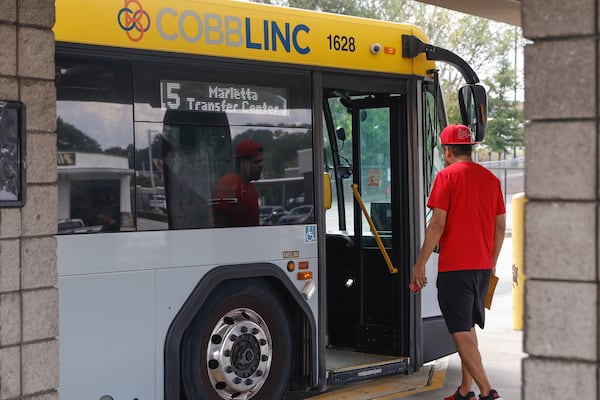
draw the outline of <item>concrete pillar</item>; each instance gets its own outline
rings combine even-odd
[[[528,356],[523,363],[523,399],[530,400],[572,395],[580,398],[599,399],[598,368],[599,307],[598,296],[598,202],[599,156],[598,127],[599,83],[598,58],[598,0],[522,0],[522,25],[524,36],[533,42],[525,48],[525,115],[529,122],[525,129],[526,157],[526,195],[529,200],[525,209],[525,238],[524,271],[526,276],[524,349]]]
[[[0,208],[0,399],[57,399],[58,375],[58,305],[55,234],[57,225],[56,164],[56,96],[54,82],[54,38],[51,28],[54,23],[54,0],[2,0],[0,10],[0,100],[23,101],[27,109],[26,147],[27,151],[27,174],[26,205],[22,208]]]

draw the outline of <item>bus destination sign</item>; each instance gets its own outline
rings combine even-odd
[[[289,115],[287,89],[269,87],[189,81],[161,80],[160,85],[161,107],[165,109],[180,111],[217,112],[242,113],[268,115]]]

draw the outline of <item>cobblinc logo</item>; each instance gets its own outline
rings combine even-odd
[[[118,13],[117,19],[120,27],[124,30],[131,41],[136,42],[140,41],[143,37],[145,32],[147,32],[150,27],[150,18],[147,12],[143,8],[139,0],[124,0],[124,6]]]
[[[140,42],[148,31],[152,20],[153,28],[159,36],[152,39],[161,39],[165,41],[182,41],[192,45],[197,43],[213,46],[223,46],[231,48],[239,47],[254,51],[261,51],[293,53],[304,55],[309,54],[311,50],[308,44],[310,29],[306,24],[247,17],[231,15],[223,15],[208,11],[202,13],[192,9],[181,10],[167,6],[161,8],[151,15],[143,9],[142,4],[143,0],[124,0],[124,6],[118,11],[117,18],[120,28],[124,30],[131,42]]]

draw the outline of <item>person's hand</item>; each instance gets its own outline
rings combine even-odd
[[[415,264],[412,271],[411,285],[413,285],[419,290],[426,286],[427,284],[426,270],[425,265]]]

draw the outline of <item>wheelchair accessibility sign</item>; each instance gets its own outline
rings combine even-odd
[[[309,226],[305,226],[305,243],[316,243],[317,241],[317,234],[316,225],[307,225]]]

